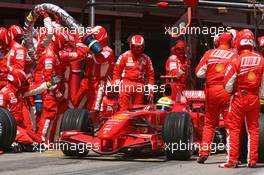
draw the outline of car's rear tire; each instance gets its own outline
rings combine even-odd
[[[241,131],[240,140],[240,150],[239,161],[242,163],[247,163],[247,149],[248,149],[247,145],[248,141],[246,128],[245,124],[244,124]]]
[[[70,109],[65,112],[63,117],[62,120],[60,128],[60,133],[63,131],[68,131],[73,130],[87,133],[88,134],[92,134],[93,130],[92,120],[91,120],[89,111],[88,110],[78,109]],[[61,149],[65,156],[75,156],[82,157],[86,156],[89,152],[89,150],[79,147],[82,146],[86,146],[84,145],[75,145],[70,143],[66,143],[64,142]]]
[[[263,113],[264,113],[264,105],[262,103],[260,107],[260,112]]]
[[[258,154],[258,162],[263,163],[264,161],[264,113],[260,113],[259,118],[259,137]],[[247,158],[248,150],[247,151],[248,145],[248,140],[247,133],[245,127],[243,129],[243,138],[241,143],[240,154],[240,160],[242,163],[246,163],[247,162]]]
[[[170,160],[188,160],[193,154],[194,150],[193,145],[194,147],[194,127],[192,119],[190,115],[186,112],[171,112],[166,118],[164,122],[162,131],[163,137],[165,144],[165,154],[167,159]]]
[[[260,113],[259,122],[259,142],[258,155],[259,153],[258,157],[258,160],[259,162],[264,163],[264,113]]]
[[[16,137],[17,127],[15,119],[11,113],[6,109],[0,107],[0,150],[2,150],[4,151],[9,149],[11,145],[15,140]]]

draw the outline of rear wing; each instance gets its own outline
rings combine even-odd
[[[205,102],[206,98],[205,97],[205,92],[202,90],[185,90],[182,92],[184,96],[185,96],[188,101],[199,102]]]

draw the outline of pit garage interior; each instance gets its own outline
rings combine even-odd
[[[116,59],[123,52],[129,48],[129,37],[136,33],[144,35],[146,42],[146,47],[145,52],[151,57],[154,67],[156,80],[159,81],[159,76],[165,73],[165,63],[170,54],[170,49],[176,40],[172,39],[166,32],[166,28],[171,27],[185,14],[186,10],[180,0],[171,0],[165,1],[174,6],[170,8],[155,8],[147,6],[161,2],[156,0],[130,0],[125,1],[119,0],[93,0],[93,3],[102,5],[95,5],[95,24],[103,25],[107,28],[110,38],[110,46],[115,49]],[[207,1],[201,0],[198,7],[192,11],[192,21],[191,26],[196,27],[217,27],[221,26],[226,27],[231,27],[236,29],[247,28],[257,32],[257,36],[263,35],[264,26],[262,20],[262,16],[261,9],[254,8],[253,1],[241,0],[233,0]],[[23,26],[25,18],[34,5],[42,3],[52,3],[58,5],[64,9],[78,21],[82,23],[84,26],[88,26],[90,22],[90,6],[88,4],[92,2],[84,0],[69,0],[65,1],[55,0],[1,0],[0,5],[0,24],[7,27],[14,23]],[[188,34],[184,39],[188,41],[188,44],[191,50],[189,57],[192,61],[191,70],[194,79],[192,87],[196,89],[201,89],[203,83],[196,79],[193,72],[204,52],[209,49],[213,48],[213,34]],[[144,5],[135,5],[138,3]]]

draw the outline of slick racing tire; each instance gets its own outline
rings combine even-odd
[[[258,156],[258,161],[262,163],[264,163],[264,113],[260,113],[259,122],[259,141]]]
[[[264,113],[264,105],[262,103],[260,109],[261,113]]]
[[[62,119],[61,125],[60,128],[60,133],[63,131],[68,131],[73,130],[77,131],[84,132],[90,135],[93,131],[93,127],[92,122],[90,118],[90,114],[88,110],[78,109],[70,109],[66,111]],[[89,152],[89,150],[84,150],[84,148],[80,148],[80,145],[76,144],[67,143],[63,143],[61,148],[64,155],[69,156],[76,156],[81,157],[86,156]]]
[[[245,124],[244,123],[240,134],[240,150],[239,161],[242,163],[247,163],[247,148],[248,150],[247,143],[248,143],[247,132]]]
[[[4,150],[4,151],[9,149],[11,145],[15,140],[16,137],[17,127],[15,119],[10,112],[6,109],[0,107],[0,150]]]
[[[264,163],[264,113],[260,113],[259,118],[259,137],[258,154],[258,162],[260,163]],[[248,146],[248,140],[246,128],[244,126],[243,131],[243,139],[241,141],[240,156],[240,160],[242,163],[246,163],[247,162]]]
[[[184,112],[171,112],[166,118],[164,122],[162,131],[163,137],[165,144],[165,153],[167,160],[188,160],[193,154],[194,150],[193,145],[194,147],[194,127],[193,122],[191,117],[188,113]]]

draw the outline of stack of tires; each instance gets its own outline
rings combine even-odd
[[[11,145],[14,141],[16,136],[17,128],[16,122],[14,118],[10,112],[6,109],[0,107],[0,150],[1,150],[5,151],[9,149]]]

